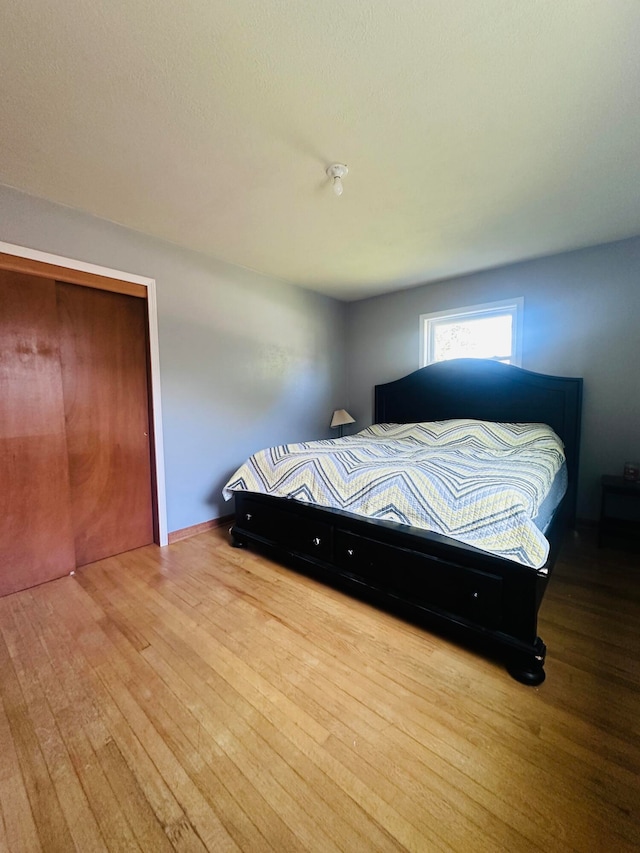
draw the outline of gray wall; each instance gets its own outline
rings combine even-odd
[[[620,473],[625,460],[640,458],[640,237],[457,278],[347,305],[213,260],[66,208],[0,186],[0,239],[149,277],[157,280],[161,375],[169,531],[188,526],[231,511],[219,496],[223,483],[246,456],[258,448],[278,443],[331,436],[327,423],[334,408],[346,406],[357,420],[351,432],[371,423],[373,385],[402,376],[419,366],[419,314],[517,296],[525,297],[523,367],[534,371],[584,377],[585,389],[579,515],[595,519],[598,509],[598,481],[601,473]]]
[[[523,367],[541,373],[584,377],[583,433],[578,514],[585,519],[598,517],[599,478],[602,473],[622,474],[624,461],[640,459],[640,237],[521,263],[353,303],[348,306],[349,365],[349,408],[360,428],[372,422],[373,385],[401,377],[419,366],[419,314],[515,297],[524,296]]]
[[[253,450],[290,441],[329,437],[330,412],[346,405],[346,383],[344,377],[345,304],[205,257],[81,213],[0,186],[0,240],[156,279],[157,287],[159,338],[168,521],[168,530],[176,530],[231,512],[232,505],[223,502],[219,491],[229,475]]]

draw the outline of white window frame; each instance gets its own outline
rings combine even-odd
[[[444,320],[448,322],[459,320],[477,319],[510,313],[513,317],[512,328],[512,350],[509,356],[510,363],[521,367],[522,355],[522,335],[524,300],[523,296],[511,299],[503,300],[424,314],[420,315],[420,353],[419,368],[434,363],[432,359],[433,347],[433,328]]]

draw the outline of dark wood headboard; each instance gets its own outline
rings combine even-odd
[[[436,363],[418,370],[398,380],[375,387],[375,423],[406,423],[463,418],[512,423],[546,423],[552,428],[564,442],[573,516],[575,512],[579,458],[583,379],[552,376],[536,373],[498,362],[479,359],[458,359]]]

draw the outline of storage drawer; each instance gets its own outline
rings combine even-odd
[[[456,566],[446,566],[436,559],[413,551],[398,551],[374,540],[359,536],[346,531],[336,530],[334,559],[340,569],[374,586],[380,586],[411,602],[445,611],[473,621],[486,627],[495,628],[499,625],[502,613],[502,578],[496,575]]]
[[[310,521],[303,517],[295,517],[290,519],[290,540],[292,549],[319,560],[328,561],[332,560],[332,547],[333,531],[331,526],[317,521]]]
[[[287,549],[322,560],[330,561],[332,556],[332,527],[322,522],[307,518],[302,514],[296,512],[295,507],[286,511],[249,498],[243,498],[240,512],[236,518],[236,526],[240,529],[270,542],[286,542]]]

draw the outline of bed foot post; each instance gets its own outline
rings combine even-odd
[[[232,526],[229,530],[230,538],[232,547],[241,549],[246,547],[246,542],[238,537],[234,532],[234,528]]]
[[[544,665],[546,653],[546,647],[540,638],[537,638],[533,653],[520,653],[512,657],[507,664],[507,670],[512,677],[519,682],[527,686],[539,686],[545,679]]]

